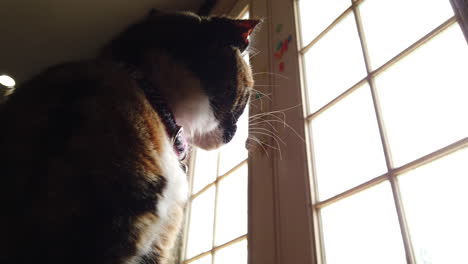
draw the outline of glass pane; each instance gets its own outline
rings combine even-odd
[[[390,186],[388,182],[385,182],[376,186],[330,205],[321,210],[321,214],[324,242],[325,255],[327,264],[359,263],[360,264],[401,264],[406,263],[405,253],[398,221]]]
[[[186,259],[191,258],[203,252],[211,249],[212,245],[213,232],[214,214],[214,209],[215,187],[211,187],[205,192],[196,197],[192,202],[191,205],[190,219],[188,237]]]
[[[311,41],[327,27],[352,4],[350,0],[336,0],[332,1],[328,0],[299,0],[299,8],[301,28],[301,35],[303,46],[307,45]]]
[[[214,264],[247,264],[247,240],[243,240],[239,242],[228,246],[228,247],[223,248],[216,252],[214,258]]]
[[[400,187],[416,258],[418,263],[444,264],[449,263],[465,263],[467,259],[466,253],[468,242],[468,210],[466,210],[468,198],[468,147],[464,149],[438,160],[399,176]]]
[[[247,169],[247,165],[244,165],[228,176],[219,182],[218,197],[216,217],[215,245],[219,245],[222,244],[247,233],[247,189],[248,185],[247,176],[248,172]]]
[[[365,0],[359,7],[371,62],[372,68],[376,68],[434,29],[454,14],[449,0],[394,0],[390,1],[382,0]]]
[[[312,142],[314,153],[315,167],[319,196],[322,200],[330,197],[382,174],[386,171],[386,166],[371,96],[369,87],[367,83],[336,104],[319,115],[311,121]]]
[[[465,137],[468,135],[468,123],[466,119],[468,111],[468,88],[466,80],[468,65],[468,48],[463,35],[458,25],[454,25],[420,48],[415,51],[383,73],[377,76],[376,83],[383,115],[394,163],[397,167]]]
[[[355,22],[354,16],[351,12],[337,25],[320,40],[304,55],[305,65],[310,111],[313,112],[333,99],[341,93],[365,77],[366,71],[359,39]]]
[[[194,261],[188,262],[190,264],[211,264],[212,262],[212,258],[211,254],[208,255]]]
[[[217,174],[217,167],[218,151],[216,150],[210,151],[206,151],[202,149],[197,148],[196,151],[194,167],[194,173],[193,182],[192,193],[196,193],[204,187],[209,184],[215,181]]]
[[[220,153],[220,161],[219,176],[224,174],[234,167],[239,164],[243,161],[247,159],[248,153],[246,146],[246,141],[248,137],[248,109],[246,108],[244,112],[238,121],[237,126],[238,126],[237,131],[234,137],[231,142],[221,148]]]

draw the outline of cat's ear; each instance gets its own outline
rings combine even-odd
[[[257,25],[261,22],[261,20],[255,19],[239,19],[237,20],[232,20],[232,23],[237,30],[238,34],[240,34],[239,38],[241,41],[241,43],[239,43],[241,47],[246,46],[249,44],[249,37],[252,33]]]
[[[206,26],[204,32],[205,39],[213,40],[216,45],[221,47],[232,46],[236,47],[243,51],[246,49],[249,44],[249,37],[254,31],[257,26],[262,20],[256,19],[233,19],[225,17],[212,17],[205,20],[201,20],[206,23]]]

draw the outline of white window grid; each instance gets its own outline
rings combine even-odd
[[[247,239],[247,233],[232,239],[222,244],[218,245],[215,244],[216,226],[216,213],[218,209],[218,206],[223,206],[218,203],[218,187],[220,182],[224,179],[232,174],[238,170],[243,166],[247,166],[248,162],[245,160],[232,168],[227,172],[221,175],[217,174],[218,175],[214,181],[204,186],[203,188],[196,192],[191,194],[189,201],[188,208],[190,208],[190,203],[196,198],[211,188],[215,186],[214,219],[212,243],[211,249],[200,253],[188,259],[184,259],[182,263],[190,263],[198,260],[204,257],[209,255],[214,256],[216,252],[222,249]],[[188,233],[190,218],[190,209],[186,211],[187,217],[187,221],[184,239],[186,243]],[[220,154],[218,151],[217,158],[217,164],[215,164],[219,173],[219,166]],[[190,177],[193,177],[193,169],[191,174],[190,172]],[[193,158],[196,159],[196,152]],[[212,262],[214,262],[214,258],[212,256]],[[191,162],[192,165],[195,162]]]
[[[368,82],[371,92],[373,106],[377,120],[380,140],[384,154],[387,172],[324,200],[318,198],[317,181],[314,165],[314,155],[311,147],[313,143],[309,132],[309,157],[312,191],[311,195],[314,227],[316,236],[314,236],[318,263],[326,263],[325,254],[323,246],[323,236],[321,218],[319,213],[321,209],[386,181],[390,183],[399,222],[407,263],[417,263],[411,240],[409,229],[398,182],[398,176],[406,172],[424,165],[462,149],[468,147],[468,136],[400,166],[394,166],[389,148],[389,144],[375,87],[375,77],[423,45],[454,24],[459,23],[468,41],[468,3],[464,0],[451,0],[456,15],[454,15],[410,45],[393,57],[375,69],[371,69],[369,56],[362,22],[358,7],[364,0],[350,0],[350,6],[310,42],[299,49],[303,79],[303,93],[307,96],[307,77],[305,73],[305,62],[304,55],[326,34],[331,30],[348,14],[354,13],[355,21],[366,68],[366,76],[314,112],[306,115],[305,124],[307,128],[312,120],[342,100],[364,84]],[[296,15],[300,25],[299,12],[304,11],[296,7]],[[308,105],[307,99],[304,99],[306,105]]]

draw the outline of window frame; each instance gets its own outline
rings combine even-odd
[[[256,151],[249,155],[249,263],[315,263],[315,255],[313,238],[315,233],[312,218],[309,178],[307,160],[307,149],[303,140],[307,140],[305,136],[304,115],[302,107],[302,95],[300,74],[300,67],[298,57],[298,45],[294,12],[295,7],[294,1],[268,0],[253,0],[251,4],[251,16],[264,18],[261,29],[256,35],[254,46],[261,52],[251,60],[254,73],[266,70],[271,73],[262,79],[256,78],[257,89],[266,94],[272,94],[271,101],[263,102],[263,111],[267,112],[277,109],[290,109],[284,112],[284,117],[291,129],[287,128],[276,122],[277,136],[283,139],[285,143],[281,150],[281,155],[276,150],[270,150],[268,155]],[[288,51],[283,58],[284,72],[279,71],[279,62],[274,56],[277,41],[285,39],[288,35],[292,36]],[[262,140],[272,145],[276,144],[273,139],[264,138]],[[283,26],[281,32],[276,32],[276,27],[279,23]],[[254,106],[251,112],[251,116],[257,114]],[[281,77],[286,74],[288,78]]]
[[[468,45],[468,0],[450,0],[451,3],[454,10],[454,12],[457,17],[460,24],[466,40]]]

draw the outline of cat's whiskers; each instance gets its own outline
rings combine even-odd
[[[267,94],[260,91],[256,89],[252,88],[251,88],[254,93],[250,96],[254,97],[252,96],[256,97],[255,98],[251,100],[249,100],[249,106],[253,106],[258,109],[258,106],[253,102],[257,102],[255,101],[259,100],[260,105],[260,109],[262,112],[263,108],[263,102],[262,98],[265,97],[271,102],[272,102],[272,99],[270,95],[271,94]]]
[[[267,134],[274,138],[278,139],[277,140],[285,145],[286,145],[285,141],[282,139],[276,134],[272,131],[265,128],[257,127],[253,127],[249,130],[252,132],[262,132]]]
[[[248,145],[249,141],[249,140],[253,140],[255,142],[262,148],[264,152],[267,156],[269,159],[269,155],[268,152],[264,146],[264,145],[269,146],[273,148],[274,148],[274,147],[262,142],[257,138],[253,135],[249,135],[247,142]]]
[[[257,87],[280,87],[280,85],[268,84],[255,84],[252,86]]]
[[[248,124],[252,126],[257,125],[263,123],[265,123],[269,125],[277,132],[278,132],[270,122],[275,122],[283,124],[284,128],[286,128],[286,127],[292,130],[294,134],[304,142],[305,142],[305,139],[298,133],[296,129],[295,129],[284,121],[285,120],[276,120],[271,119],[267,120],[263,120],[250,123]]]
[[[252,115],[254,116],[249,117],[249,124],[253,123],[253,122],[265,120],[267,118],[273,118],[273,120],[277,120],[281,122],[286,122],[286,117],[284,113],[282,112],[275,113],[267,112],[268,113],[263,113]],[[283,116],[278,116],[278,115],[282,115]]]
[[[255,128],[251,128],[250,131],[253,135],[263,135],[268,137],[272,139],[276,144],[277,148],[273,148],[276,149],[277,149],[279,153],[280,159],[282,159],[282,155],[281,146],[279,139],[279,137],[273,134],[267,133],[272,131],[264,129],[269,132],[264,132],[261,130],[255,130]],[[282,142],[281,143],[285,144],[286,143]]]
[[[284,121],[286,118],[286,116],[284,112],[298,107],[302,105],[300,104],[297,105],[292,107],[291,107],[283,109],[271,111],[269,112],[255,114],[249,117],[249,121],[257,119],[267,115],[272,115],[270,114],[278,113],[283,115]]]
[[[260,54],[262,52],[260,51],[259,50],[252,47],[249,47],[248,52],[245,54],[249,56],[249,59],[251,59]]]
[[[253,73],[252,76],[254,76],[262,74],[271,75],[276,76],[287,80],[290,79],[286,76],[278,73],[270,72],[255,72],[257,73]]]
[[[268,116],[266,117],[274,118],[276,119],[270,119],[264,118],[252,120],[249,120],[249,125],[253,127],[253,126],[264,123],[268,124],[271,128],[277,132],[279,131],[270,123],[268,122],[273,121],[275,121],[283,124],[284,120],[277,116],[273,114]]]
[[[271,94],[267,94],[261,91],[254,88],[251,88],[251,90],[255,93],[251,95],[256,97],[254,98],[256,99],[252,100],[253,101],[263,98],[261,97],[265,97],[272,102]],[[262,96],[257,96],[260,95]]]
[[[270,147],[268,148],[278,150],[280,159],[282,159],[282,154],[281,145],[287,145],[285,140],[280,137],[278,127],[274,124],[281,124],[285,130],[287,128],[292,130],[294,134],[304,142],[305,140],[298,132],[298,131],[286,122],[286,111],[296,108],[300,106],[300,104],[295,106],[279,110],[255,114],[249,117],[249,139],[261,145],[265,152],[266,150],[264,146]],[[271,145],[261,141],[257,136],[261,136],[265,138],[270,138],[275,144]]]
[[[267,149],[264,147],[267,147],[273,149],[278,150],[278,148],[265,142],[260,140],[259,138],[254,135],[250,135],[248,139],[254,140],[253,141],[261,146],[263,150],[267,155],[269,157]],[[257,145],[253,145],[251,142],[251,146],[255,147]],[[249,151],[251,150],[253,149],[249,149]],[[249,141],[246,142],[249,143]]]
[[[280,132],[269,122],[272,121],[280,122],[281,121],[273,120],[261,120],[263,121],[258,121],[253,123],[249,123],[249,125],[253,126],[258,125],[264,123],[268,125],[272,129],[276,132]]]
[[[254,108],[262,110],[263,106],[263,104],[261,100],[260,103],[260,107],[255,104],[253,104],[251,100],[250,102],[249,100],[248,107],[256,107]]]
[[[257,143],[261,143],[259,144],[269,147],[273,149],[277,149],[279,148],[272,146],[274,145],[267,144],[267,143],[262,141],[257,137],[255,135],[251,134],[252,135],[249,135],[248,139],[255,139]]]

